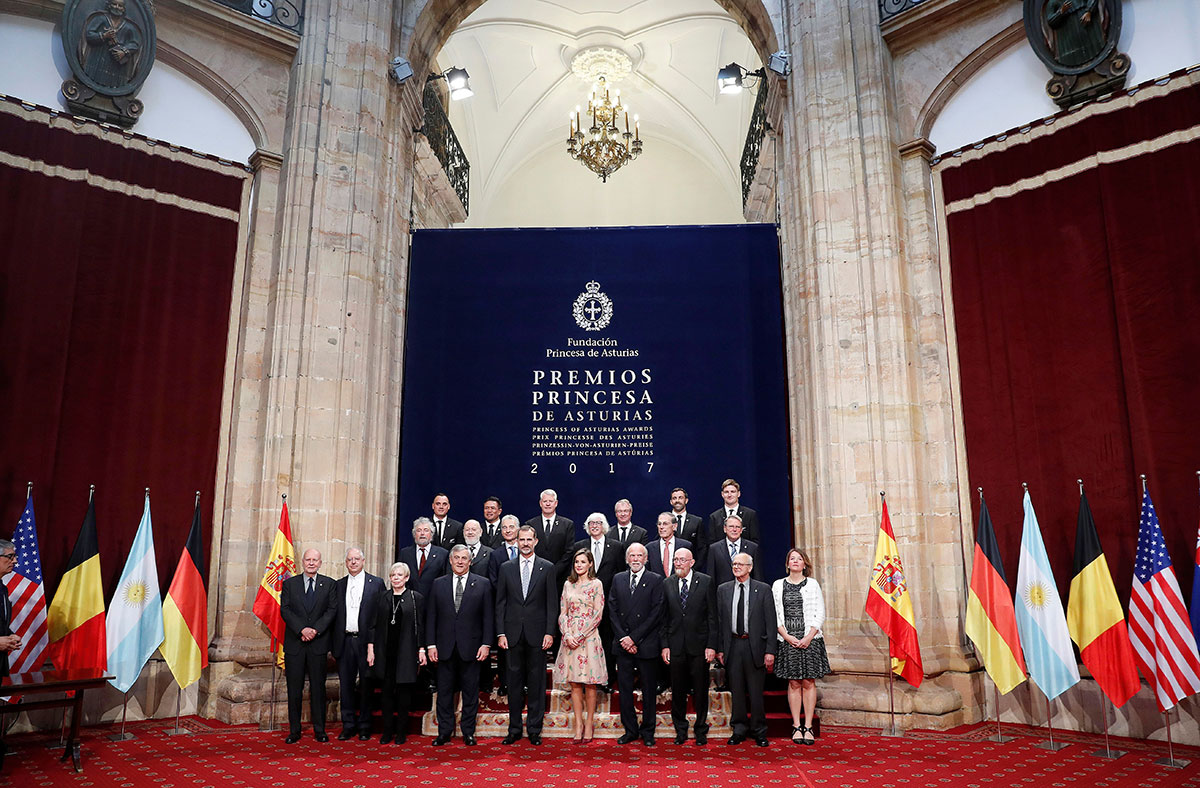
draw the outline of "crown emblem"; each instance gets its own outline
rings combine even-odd
[[[593,280],[586,283],[584,292],[577,297],[573,304],[573,316],[578,326],[588,331],[600,331],[608,326],[613,314],[613,302],[602,290],[599,282]]]

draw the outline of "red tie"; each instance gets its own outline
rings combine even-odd
[[[670,575],[671,559],[670,540],[665,540],[663,550],[663,560],[664,574]]]
[[[426,563],[426,548],[422,547],[421,549],[421,553],[418,565],[418,577],[422,573]]]

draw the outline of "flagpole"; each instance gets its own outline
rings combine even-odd
[[[1166,732],[1168,747],[1168,756],[1165,758],[1159,758],[1154,761],[1155,764],[1178,769],[1183,768],[1191,764],[1191,760],[1187,759],[1175,759],[1173,755],[1173,745],[1171,731],[1170,710],[1165,710],[1163,713],[1166,726]]]
[[[895,720],[894,699],[894,685],[895,673],[892,666],[891,645],[891,639],[889,635],[888,640],[888,647],[885,657],[887,661],[888,690],[889,708],[889,727],[882,731],[881,735],[888,737],[898,737],[902,735],[897,728]],[[886,491],[881,491],[880,495],[886,507]]]
[[[181,714],[182,700],[182,687],[177,686],[177,711],[175,717],[175,721],[174,730],[166,732],[166,735],[191,735],[192,731],[188,729],[180,729],[179,722]]]
[[[995,701],[996,733],[994,738],[988,740],[998,743],[1005,743],[1013,740],[1013,738],[1004,736],[1001,731],[1000,696],[998,685],[993,681],[993,685]]]
[[[1126,755],[1128,751],[1111,749],[1110,740],[1109,725],[1107,715],[1107,706],[1109,701],[1101,690],[1101,702],[1104,722],[1105,744],[1104,750],[1097,750],[1091,754],[1096,757],[1114,760]]]
[[[121,729],[119,733],[113,734],[108,737],[110,741],[118,742],[130,740],[135,738],[134,734],[125,732],[127,711],[128,695],[127,690],[123,695],[122,716]]]
[[[1069,746],[1069,743],[1064,741],[1055,742],[1053,736],[1053,730],[1052,719],[1053,711],[1052,700],[1043,693],[1047,700],[1047,713],[1048,717],[1047,721],[1049,741],[1036,744],[1033,746],[1053,751],[1057,751]]]

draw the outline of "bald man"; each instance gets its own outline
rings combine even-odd
[[[300,739],[302,695],[306,676],[309,681],[312,725],[315,739],[322,743],[330,741],[325,731],[326,695],[325,690],[326,664],[331,645],[330,633],[337,611],[338,602],[335,583],[331,578],[318,573],[322,563],[321,551],[311,548],[302,553],[303,572],[287,579],[283,584],[281,594],[281,615],[285,624],[284,649],[288,703],[289,733],[284,742],[292,744]]]

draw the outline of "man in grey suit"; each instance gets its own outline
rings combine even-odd
[[[694,728],[695,741],[698,746],[706,745],[709,727],[707,720],[709,693],[709,667],[716,657],[718,617],[717,613],[716,586],[708,575],[693,571],[694,559],[691,551],[685,548],[677,551],[674,556],[674,574],[664,582],[665,613],[662,628],[662,658],[669,668],[672,696],[671,709],[677,744],[685,744],[687,736],[687,695],[692,695],[696,712]]]
[[[526,723],[530,744],[540,746],[545,711],[546,671],[546,652],[553,644],[559,610],[559,595],[554,564],[535,554],[537,538],[532,526],[522,526],[518,535],[518,559],[504,562],[500,567],[496,590],[496,615],[499,648],[508,654],[508,696],[510,713],[508,732],[502,743],[509,746],[521,739],[522,711],[528,698],[528,716]]]
[[[341,717],[343,726],[338,739],[345,742],[357,733],[361,740],[369,740],[371,723],[369,668],[366,661],[366,655],[369,631],[374,626],[377,601],[382,598],[384,585],[380,578],[364,571],[364,555],[360,548],[352,547],[346,551],[345,564],[348,574],[336,582],[338,604],[332,631],[332,651],[338,666]]]
[[[767,671],[773,667],[777,640],[777,628],[774,602],[768,584],[750,578],[754,558],[742,552],[731,561],[734,579],[720,586],[717,595],[719,646],[717,657],[726,668],[726,680],[732,695],[731,725],[733,733],[727,743],[735,746],[751,736],[759,747],[768,746],[763,690]]]
[[[329,740],[325,730],[326,698],[325,688],[326,664],[331,644],[330,631],[335,617],[338,600],[334,580],[318,573],[323,559],[317,549],[307,549],[302,556],[303,573],[289,578],[283,583],[281,594],[281,615],[285,625],[284,643],[285,673],[288,701],[289,733],[284,742],[291,744],[300,739],[302,694],[306,676],[309,683],[312,724],[315,740],[323,743]]]

